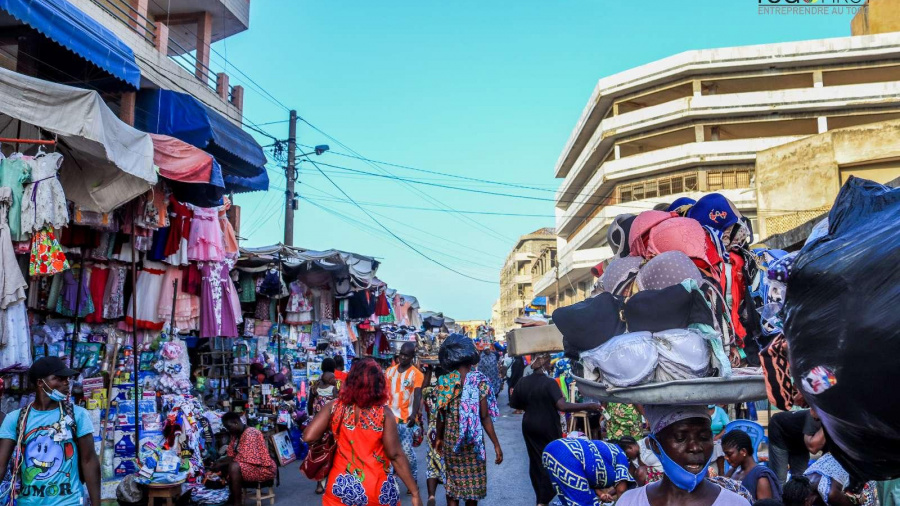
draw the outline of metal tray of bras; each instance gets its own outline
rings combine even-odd
[[[600,383],[575,376],[575,380],[579,390],[585,397],[602,402],[612,402],[634,404],[670,404],[693,405],[734,403],[767,399],[764,377],[760,375],[737,376],[728,378],[712,377],[644,384],[626,388],[610,388]]]

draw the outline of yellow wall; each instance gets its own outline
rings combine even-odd
[[[764,238],[787,231],[826,212],[831,206],[841,186],[851,174],[884,183],[900,177],[900,119],[835,130],[803,139],[757,153],[756,176],[760,237]]]
[[[851,31],[852,35],[865,35],[876,34],[900,31],[900,3],[896,0],[868,0],[868,6],[861,9],[851,22]]]

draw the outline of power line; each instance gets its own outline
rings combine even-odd
[[[486,280],[469,275],[455,269],[427,255],[419,250],[392,231],[379,221],[374,218],[367,210],[358,204],[338,185],[320,169],[319,165],[307,156],[304,157],[317,168],[342,195],[352,202],[377,225],[411,250],[429,261],[443,268],[466,278],[485,283],[493,284],[497,284],[497,281]]]

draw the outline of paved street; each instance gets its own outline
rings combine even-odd
[[[491,461],[488,465],[488,496],[481,504],[491,505],[514,504],[505,501],[514,499],[519,506],[525,506],[533,503],[534,498],[528,477],[528,465],[524,442],[521,435],[521,415],[513,415],[511,410],[507,405],[508,400],[505,391],[500,398],[501,414],[495,425],[504,453],[504,462],[499,467],[493,464],[493,448],[487,442],[488,456]],[[276,491],[276,505],[299,504],[320,505],[321,497],[314,494],[315,483],[302,476],[298,469],[298,464],[291,464],[281,469],[281,485]],[[417,448],[420,468],[419,485],[423,494],[423,502],[426,498],[425,469],[425,445]],[[439,487],[437,497],[437,505],[446,505],[443,489]],[[403,504],[410,504],[407,499]],[[404,485],[400,490],[405,491]]]

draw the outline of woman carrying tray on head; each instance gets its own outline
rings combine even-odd
[[[616,506],[684,505],[699,506],[748,506],[746,499],[707,480],[708,469],[713,453],[713,437],[711,429],[711,420],[706,406],[644,405],[645,413],[651,427],[650,446],[661,462],[665,473],[662,480],[624,493]]]

